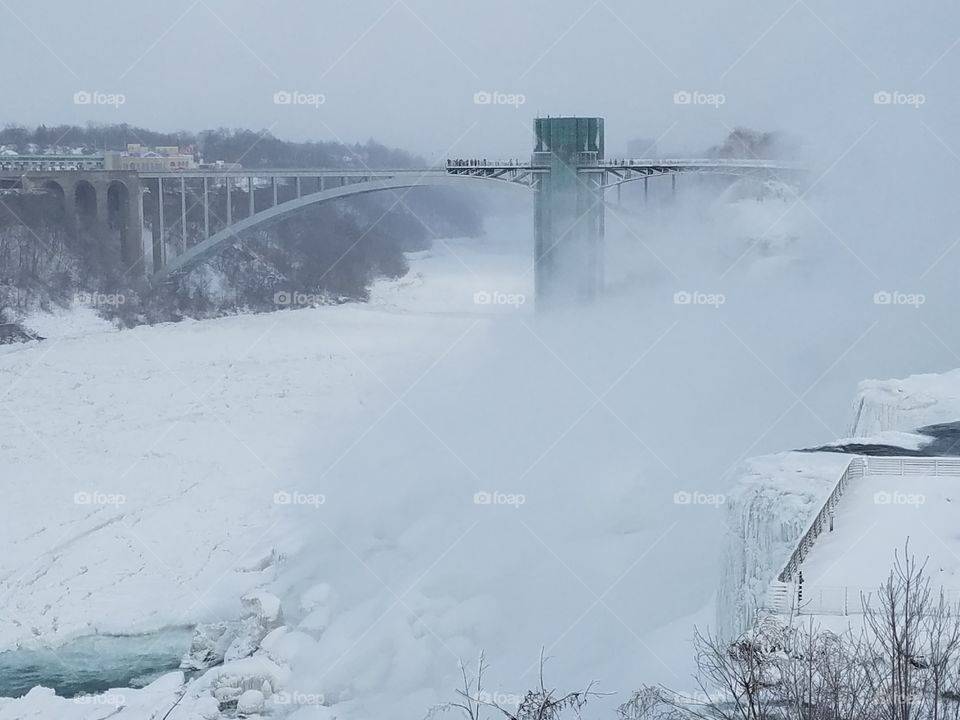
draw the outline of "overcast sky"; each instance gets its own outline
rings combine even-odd
[[[960,61],[960,7],[947,2],[842,2],[815,0],[644,2],[617,0],[488,0],[472,3],[443,0],[168,0],[158,3],[100,0],[84,3],[43,0],[0,0],[0,39],[9,68],[2,74],[3,121],[29,124],[118,120],[162,130],[231,127],[269,128],[276,136],[297,139],[377,140],[437,158],[452,155],[512,156],[529,153],[531,119],[538,114],[600,115],[607,119],[608,155],[619,151],[634,137],[659,138],[662,149],[692,150],[720,141],[734,125],[792,131],[818,143],[836,133],[848,145],[881,114],[872,97],[881,90],[926,94],[924,107],[911,109],[950,147],[957,107],[949,92]],[[124,95],[123,105],[75,104],[74,94],[82,91]],[[275,92],[322,95],[324,103],[276,105]],[[476,104],[476,92],[523,95],[523,104]],[[675,92],[722,95],[722,102],[676,103]]]

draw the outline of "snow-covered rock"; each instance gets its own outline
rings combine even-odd
[[[822,447],[840,447],[848,445],[884,445],[914,451],[919,450],[931,442],[931,437],[923,434],[892,430],[888,430],[865,436],[843,438],[828,443]]]
[[[237,712],[242,716],[262,712],[265,700],[264,695],[260,690],[252,689],[244,692],[240,696],[237,701]]]
[[[195,700],[212,696],[216,701],[221,711],[236,706],[243,695],[248,691],[255,690],[264,698],[266,688],[273,692],[286,686],[290,676],[289,669],[282,667],[264,655],[256,655],[212,668],[191,683],[187,693]]]
[[[331,621],[332,613],[330,607],[318,607],[312,611],[301,620],[297,627],[301,630],[317,638],[319,638],[329,626]]]
[[[190,647],[181,662],[181,668],[187,670],[203,670],[214,666],[223,662],[226,651],[236,639],[238,631],[238,623],[222,622],[200,624],[195,628]]]
[[[330,607],[336,602],[336,594],[332,587],[329,583],[319,583],[312,586],[301,595],[299,604],[300,610],[305,615],[320,607]]]
[[[333,608],[336,601],[336,595],[329,583],[321,583],[311,587],[301,596],[299,605],[302,617],[297,625],[298,629],[311,635],[315,638],[319,638],[331,623]]]
[[[191,710],[203,720],[217,720],[221,717],[219,704],[214,696],[205,696],[195,700]]]
[[[286,666],[293,666],[298,656],[315,651],[316,645],[316,640],[308,634],[299,631],[286,628],[281,628],[271,633],[262,643],[262,650],[276,663]]]
[[[255,590],[243,596],[241,600],[243,607],[243,614],[235,637],[224,654],[224,661],[228,662],[252,655],[269,632],[281,626],[283,622],[283,614],[279,598],[263,590]]]

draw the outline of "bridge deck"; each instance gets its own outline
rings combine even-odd
[[[546,162],[451,160],[450,164],[416,168],[257,168],[253,167],[236,169],[200,168],[161,170],[122,171],[97,168],[5,168],[0,162],[0,177],[19,177],[33,173],[43,175],[84,173],[95,175],[128,172],[145,179],[168,178],[292,178],[302,177],[361,178],[420,176],[427,177],[448,174],[487,174],[508,171],[523,173],[548,172],[549,166]],[[657,158],[623,159],[615,158],[578,164],[580,170],[655,172],[708,172],[712,170],[760,170],[790,172],[804,169],[801,163],[766,159]]]

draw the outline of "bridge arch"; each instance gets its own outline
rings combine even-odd
[[[88,227],[93,225],[97,220],[97,190],[91,182],[85,180],[81,180],[76,183],[74,190],[74,211],[80,227]]]
[[[490,187],[513,187],[528,190],[527,186],[505,180],[473,176],[463,176],[429,172],[414,176],[398,176],[390,178],[375,178],[316,192],[280,203],[237,221],[215,233],[205,240],[191,247],[165,265],[153,275],[153,282],[161,282],[178,273],[188,271],[204,261],[215,255],[242,232],[282,219],[289,214],[310,206],[349,197],[378,192],[402,190],[417,187],[444,186],[477,186],[479,181]]]
[[[66,194],[62,185],[54,180],[47,180],[42,187],[53,198],[56,209],[53,219],[56,223],[62,224],[67,216]]]
[[[130,190],[127,184],[120,180],[113,180],[107,185],[106,194],[106,209],[107,215],[106,220],[109,230],[118,234],[119,238],[121,257],[127,260],[133,256],[133,249],[131,245],[132,235],[130,224],[131,208]]]

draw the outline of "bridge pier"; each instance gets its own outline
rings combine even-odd
[[[204,225],[204,239],[210,238],[209,208],[208,193],[208,178],[203,176],[203,195]],[[275,184],[274,186],[274,192],[275,190]]]
[[[155,267],[163,267],[166,263],[165,228],[164,201],[163,176],[157,178],[158,193],[158,231],[153,238],[153,250]]]
[[[599,294],[603,281],[603,237],[604,229],[603,168],[598,164],[604,157],[603,118],[537,118],[535,128],[536,144],[531,165],[549,168],[549,173],[542,174],[534,187],[535,300],[539,309],[571,302],[592,300]]]
[[[117,244],[104,249],[120,259],[123,276],[130,279],[146,276],[142,239],[137,234],[142,226],[141,183],[136,173],[127,171],[74,171],[23,172],[17,177],[24,189],[54,191],[62,204],[62,223],[67,232],[76,236],[83,228],[104,242]]]

